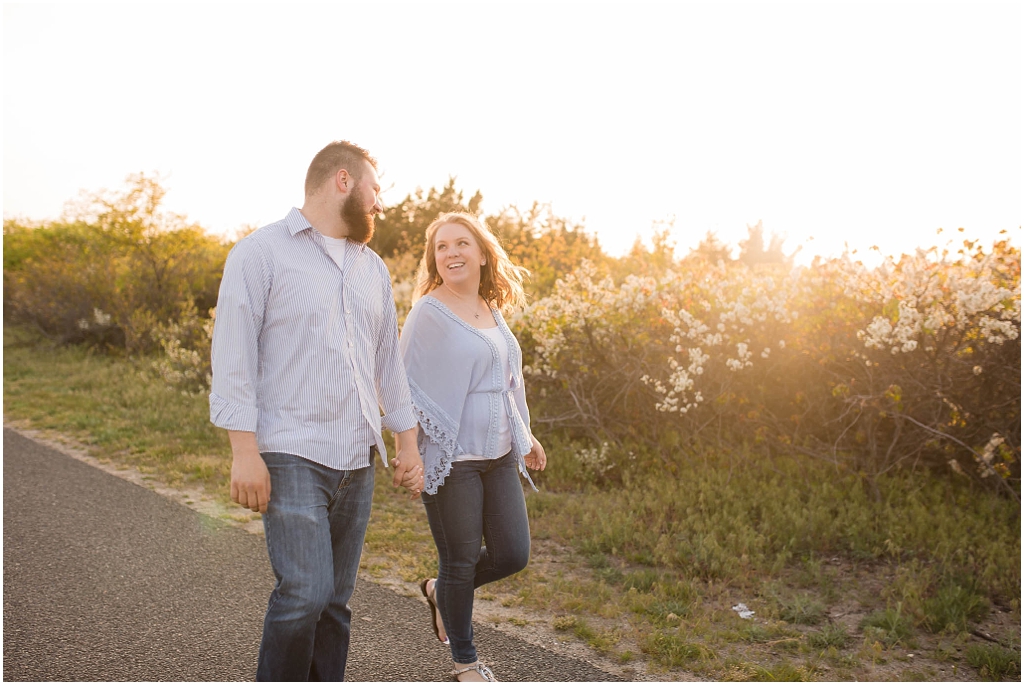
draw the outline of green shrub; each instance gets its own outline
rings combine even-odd
[[[741,639],[753,643],[764,643],[769,641],[773,636],[767,629],[760,625],[756,624],[751,624],[744,627],[740,632]]]
[[[922,479],[907,472],[880,477],[869,487],[857,474],[797,458],[766,459],[739,450],[717,454],[701,451],[682,459],[671,476],[637,474],[630,485],[580,496],[545,489],[530,496],[531,530],[590,555],[597,553],[625,560],[642,559],[670,571],[669,578],[737,580],[777,572],[792,561],[809,555],[890,561],[896,551],[914,569],[913,559],[944,576],[964,569],[977,578],[980,593],[1012,597],[1020,595],[1020,507],[1014,500],[978,490],[965,480]],[[659,572],[649,568],[626,572],[622,587],[650,593],[655,584],[670,585]],[[904,602],[907,612],[919,617],[928,587],[911,588],[904,582],[905,590],[919,599]],[[550,462],[558,462],[564,455],[549,449]],[[818,607],[798,607],[811,616]],[[899,592],[892,601],[905,601]]]
[[[632,572],[627,574],[623,583],[623,589],[627,590],[635,589],[639,592],[648,593],[652,592],[656,584],[659,582],[660,576],[656,571],[644,569],[639,571]]]
[[[530,385],[540,396],[535,405],[546,422],[589,444],[576,450],[589,482],[621,484],[629,451],[654,453],[669,473],[687,447],[702,444],[735,447],[752,444],[765,456],[795,450],[875,477],[898,468],[926,464],[947,475],[960,473],[1018,500],[1020,465],[1020,250],[1004,241],[985,249],[969,241],[951,255],[935,249],[869,268],[852,259],[819,260],[802,270],[774,264],[752,269],[742,263],[685,258],[615,278],[605,269],[586,263],[557,282],[553,294],[532,304],[515,324],[522,335]]]
[[[642,640],[641,650],[652,657],[659,664],[673,668],[687,666],[694,662],[714,658],[714,652],[704,645],[687,642],[675,634],[668,634],[658,631],[647,634]]]
[[[902,611],[902,607],[898,603],[896,607],[874,612],[861,621],[861,627],[865,629],[865,633],[868,638],[876,638],[887,646],[892,646],[906,640],[913,632],[911,621]]]
[[[565,631],[573,629],[577,624],[578,619],[574,616],[556,616],[553,620],[553,627],[559,631]]]
[[[945,631],[960,633],[967,631],[970,623],[982,619],[988,610],[988,600],[978,592],[974,582],[969,582],[964,585],[950,581],[940,586],[935,596],[924,601],[923,607],[925,628],[934,633]]]
[[[142,175],[131,176],[123,193],[97,193],[75,206],[67,219],[40,225],[23,225],[13,221],[4,221],[4,313],[7,320],[27,324],[59,343],[88,343],[111,349],[144,352],[157,349],[156,327],[176,320],[182,308],[192,303],[203,313],[214,307],[228,246],[179,216],[159,212],[164,191],[156,180]]]
[[[1020,652],[1008,649],[998,645],[974,644],[968,647],[966,651],[967,660],[970,665],[978,669],[981,676],[986,679],[999,680],[1009,677],[1019,677],[1021,673],[1020,662]]]
[[[690,612],[693,604],[669,599],[671,600],[657,601],[652,603],[646,610],[648,614],[660,620],[666,620],[673,615],[677,618],[686,617]]]
[[[818,600],[806,593],[798,593],[788,600],[782,603],[779,613],[779,617],[787,622],[805,625],[816,625],[824,619],[826,612],[825,606]]]
[[[830,647],[841,649],[845,647],[849,641],[849,636],[845,627],[839,624],[829,623],[823,629],[808,634],[807,639],[810,646],[819,649],[826,649]]]
[[[768,668],[754,665],[749,670],[747,680],[758,682],[801,682],[814,680],[813,674],[809,673],[807,669],[803,667],[796,666],[788,662],[780,662]]]
[[[553,624],[556,630],[565,631],[571,630],[575,636],[584,641],[591,647],[601,653],[607,653],[615,645],[615,639],[612,634],[594,629],[583,618],[564,616],[555,618]]]

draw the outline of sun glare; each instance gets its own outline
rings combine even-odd
[[[557,214],[582,222],[614,256],[667,225],[679,251],[693,248],[709,231],[734,247],[758,221],[803,256],[855,250],[898,254],[934,244],[937,229],[966,228],[969,235],[991,242],[1005,229],[1019,242],[1021,170],[1020,6],[890,4],[552,5],[400,6],[208,6],[4,5],[4,216],[50,219],[81,189],[117,188],[129,173],[152,170],[166,177],[167,205],[219,234],[276,220],[301,201],[302,178],[310,155],[331,139],[348,138],[366,146],[381,160],[393,203],[418,188],[441,187],[450,175],[466,193],[483,192],[485,210],[550,202]],[[373,26],[380,30],[345,33],[346,68],[336,72],[333,27],[345,24]]]

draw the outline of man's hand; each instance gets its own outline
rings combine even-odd
[[[242,431],[229,431],[233,455],[231,473],[230,496],[233,501],[255,512],[265,513],[269,504],[271,489],[269,472],[259,452],[254,433]]]
[[[538,470],[543,471],[546,466],[546,454],[544,448],[535,437],[531,436],[532,448],[531,452],[525,455],[524,460],[527,467],[533,470]]]
[[[406,488],[412,498],[418,497],[424,488],[423,466],[416,442],[418,427],[396,434],[396,457],[390,461],[395,470],[393,477],[393,486]]]

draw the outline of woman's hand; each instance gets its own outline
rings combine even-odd
[[[531,435],[531,439],[533,447],[531,451],[525,455],[524,459],[527,467],[533,470],[543,471],[546,466],[546,454],[543,447],[536,438]]]
[[[392,459],[390,463],[394,468],[393,487],[404,487],[410,495],[410,499],[417,499],[424,488],[424,475],[423,466],[416,442],[417,429],[412,429],[396,434],[396,457]]]

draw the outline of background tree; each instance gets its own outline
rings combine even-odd
[[[674,223],[669,222],[660,225],[656,223],[651,238],[651,245],[649,249],[638,235],[629,252],[614,264],[613,273],[618,280],[630,275],[641,275],[646,276],[659,275],[672,268],[677,262],[675,254],[675,243],[670,234]]]
[[[549,204],[535,202],[525,211],[514,205],[509,205],[492,215],[481,216],[482,193],[478,190],[470,196],[456,187],[456,177],[449,177],[446,186],[425,191],[421,188],[408,195],[399,204],[386,208],[384,218],[378,220],[375,234],[369,245],[386,260],[396,284],[412,281],[423,252],[426,228],[442,212],[460,211],[479,216],[493,231],[515,262],[531,270],[532,276],[526,284],[528,293],[534,296],[543,296],[551,292],[557,278],[572,271],[586,259],[603,264],[607,259],[594,236],[587,233],[583,225],[556,215]]]
[[[478,190],[467,200],[463,192],[455,187],[456,177],[450,176],[445,186],[440,189],[432,187],[426,191],[419,187],[396,205],[387,207],[382,218],[377,220],[375,235],[368,245],[382,257],[387,258],[403,253],[411,253],[417,262],[422,255],[426,229],[441,212],[461,211],[479,215],[482,194]]]
[[[748,238],[739,242],[740,253],[739,260],[751,267],[763,264],[783,264],[790,265],[796,253],[787,256],[782,249],[786,236],[772,232],[768,237],[768,244],[765,246],[765,235],[763,223],[759,220],[757,224],[753,226],[747,225]]]
[[[596,264],[603,264],[608,260],[602,251],[596,238],[585,231],[584,225],[556,215],[549,204],[535,202],[525,212],[514,205],[509,205],[493,216],[484,217],[486,222],[496,234],[513,261],[530,270],[531,276],[526,285],[528,294],[534,297],[543,297],[551,292],[557,279],[571,272],[586,260]]]
[[[708,231],[698,245],[685,256],[681,262],[685,263],[688,261],[697,261],[704,262],[708,264],[716,264],[719,262],[728,263],[734,261],[732,255],[732,249],[718,238],[716,233]]]
[[[68,205],[62,220],[39,225],[25,225],[12,221],[4,223],[5,254],[10,246],[13,256],[5,261],[5,319],[29,324],[52,339],[62,342],[92,342],[133,352],[154,349],[156,328],[178,319],[183,309],[194,307],[204,313],[215,306],[223,265],[229,247],[180,215],[159,211],[165,192],[157,179],[139,173],[128,177],[124,191],[91,193]]]

